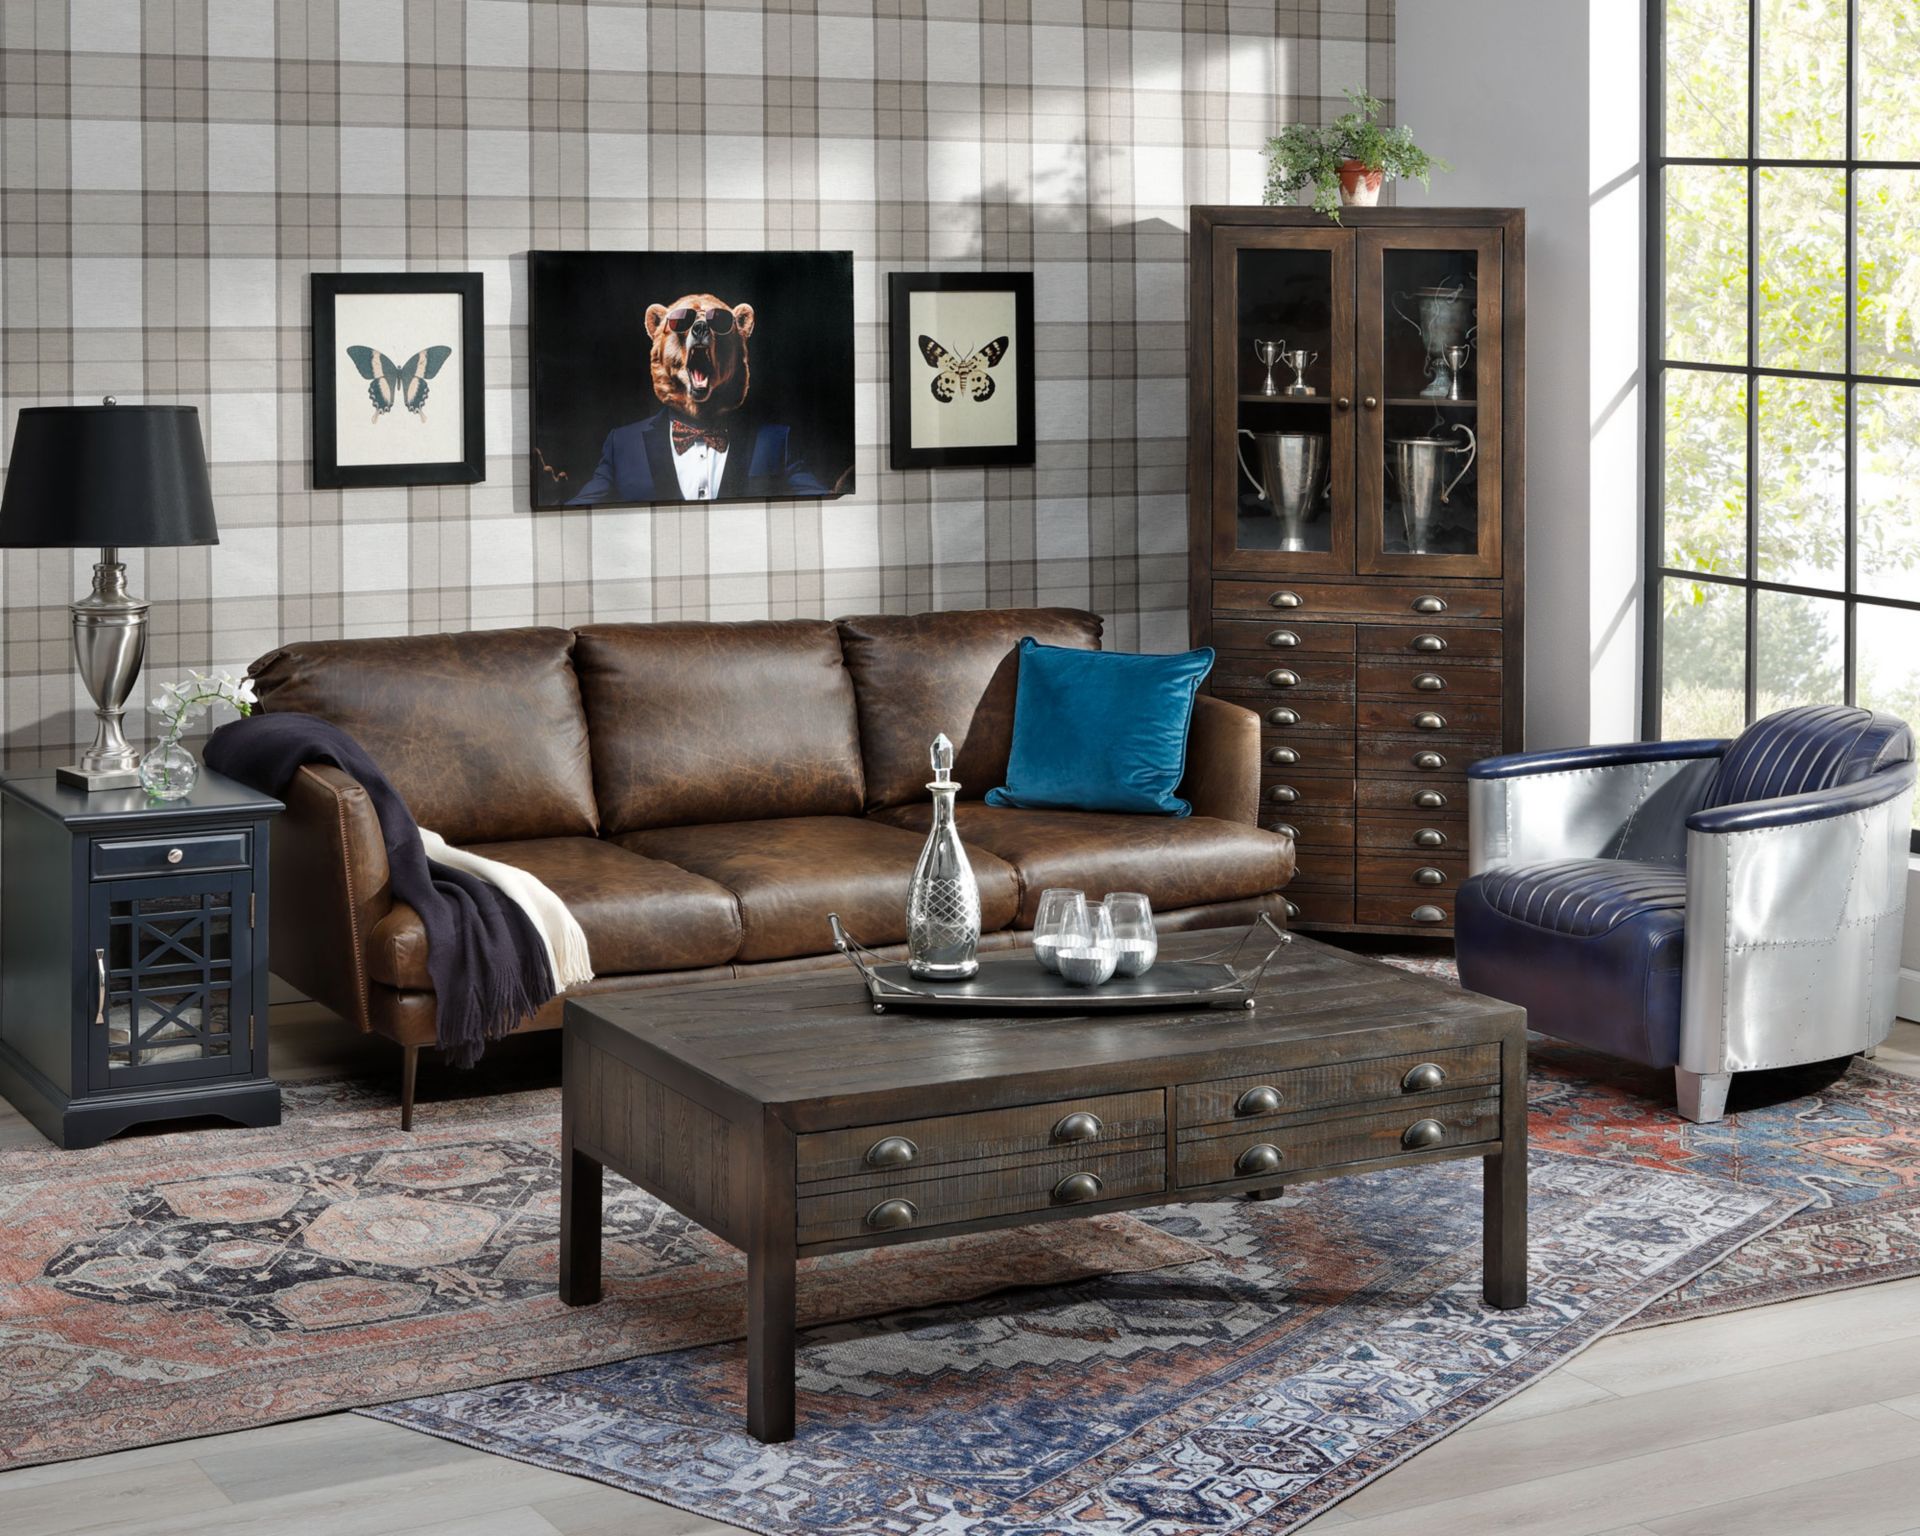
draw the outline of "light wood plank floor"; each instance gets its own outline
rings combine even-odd
[[[1603,1339],[1573,1362],[1353,1496],[1307,1528],[1345,1536],[1492,1536],[1920,1536],[1920,1278]],[[343,1414],[0,1475],[0,1531],[9,1536],[389,1536],[722,1536],[736,1528],[574,1478],[521,1465],[403,1429]],[[284,1081],[357,1069],[390,1077],[395,1053],[305,1009],[281,1008],[274,1023],[275,1074]],[[553,1077],[557,1058],[549,1039],[511,1042],[491,1055],[482,1088]],[[1878,1058],[1883,1065],[1920,1076],[1920,1026],[1902,1022]],[[0,1102],[0,1146],[37,1143],[38,1135]],[[469,1090],[423,1068],[423,1098]]]

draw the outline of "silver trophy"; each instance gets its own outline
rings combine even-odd
[[[981,910],[977,883],[957,833],[954,801],[960,785],[951,779],[955,748],[943,733],[933,742],[930,755],[935,777],[927,786],[933,797],[933,823],[911,880],[907,908],[909,971],[916,978],[935,980],[964,980],[978,971],[977,951],[981,932]]]
[[[1471,428],[1458,421],[1446,430],[1465,434],[1465,443],[1443,436],[1388,440],[1388,470],[1395,482],[1401,504],[1408,550],[1418,555],[1431,553],[1441,506],[1445,504],[1473,464],[1477,451],[1477,440]],[[1465,460],[1449,481],[1445,479],[1447,455],[1465,455]]]
[[[1303,350],[1293,350],[1282,353],[1283,359],[1295,373],[1294,381],[1285,388],[1284,393],[1293,396],[1315,395],[1318,391],[1305,383],[1304,376],[1307,368],[1319,359],[1320,353]]]
[[[1284,551],[1307,550],[1306,524],[1316,515],[1327,484],[1328,438],[1322,434],[1270,432],[1257,433],[1242,428],[1238,436],[1254,440],[1262,472],[1256,475],[1236,442],[1241,467],[1279,521],[1281,533],[1279,548]]]
[[[1474,323],[1475,301],[1464,278],[1448,284],[1395,293],[1392,302],[1395,314],[1415,329],[1422,341],[1426,358],[1425,372],[1430,381],[1420,394],[1428,398],[1453,398],[1454,371],[1445,360],[1447,349],[1471,342],[1478,328]],[[1407,313],[1401,302],[1413,301],[1418,318]]]
[[[1450,376],[1449,400],[1459,400],[1465,398],[1462,391],[1462,380],[1473,349],[1471,342],[1447,347],[1443,353]]]
[[[1266,367],[1266,376],[1260,393],[1267,396],[1275,396],[1281,393],[1274,377],[1273,368],[1286,353],[1286,341],[1268,341],[1255,338],[1252,343],[1255,356]]]

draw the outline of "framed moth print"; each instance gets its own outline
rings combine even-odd
[[[893,468],[1034,464],[1035,450],[1033,278],[1031,272],[967,272],[963,273],[894,273],[889,275],[891,462]]]
[[[316,488],[360,488],[480,482],[485,476],[482,273],[314,273],[311,277],[313,363],[312,394],[313,483]]]

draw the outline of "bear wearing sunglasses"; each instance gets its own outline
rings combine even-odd
[[[735,498],[826,496],[833,493],[795,455],[788,426],[751,422],[743,413],[750,386],[749,344],[756,320],[752,305],[730,304],[711,294],[697,293],[646,308],[645,327],[651,342],[651,380],[662,409],[643,420],[618,427],[606,437],[598,469],[569,503],[690,501]]]

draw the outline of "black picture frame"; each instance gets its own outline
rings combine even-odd
[[[894,469],[982,466],[1033,465],[1036,461],[1034,316],[1033,272],[1029,271],[897,272],[889,274],[889,392],[890,414],[889,461]],[[1005,293],[1012,303],[1012,378],[997,371],[990,374],[996,391],[1010,385],[1014,391],[1015,437],[1009,442],[957,444],[915,440],[913,426],[915,391],[931,391],[942,370],[922,350],[911,317],[911,300],[916,293]],[[977,339],[932,338],[940,345],[967,346]]]
[[[485,476],[485,434],[483,274],[476,272],[442,273],[367,273],[315,272],[310,275],[312,349],[312,482],[315,489],[348,489],[484,482]],[[336,326],[336,300],[343,295],[455,295],[460,298],[461,455],[457,458],[369,464],[338,463],[338,371],[343,354]],[[349,344],[373,347],[380,343],[367,337]]]

